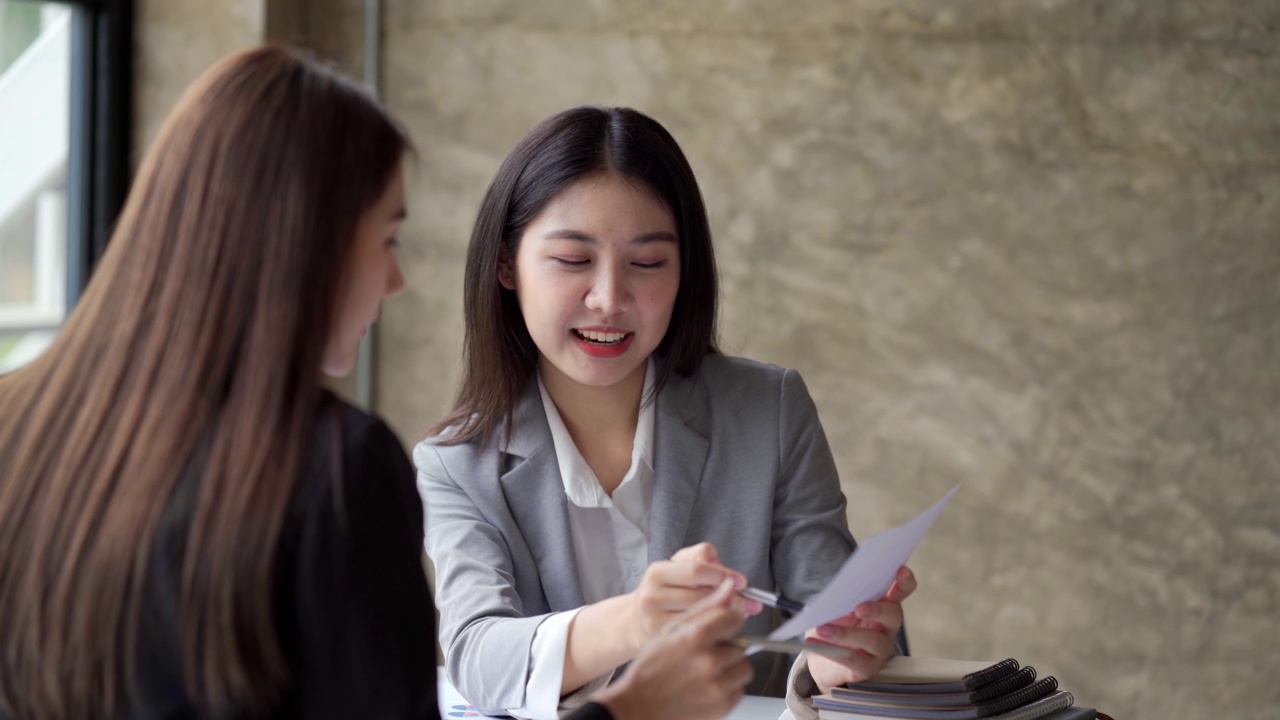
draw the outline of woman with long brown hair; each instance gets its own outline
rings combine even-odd
[[[353,369],[356,345],[384,300],[404,287],[395,256],[396,235],[405,214],[400,166],[409,140],[363,88],[294,51],[266,47],[230,57],[206,73],[182,98],[143,162],[107,251],[80,302],[51,348],[32,364],[0,379],[0,718],[153,717],[437,717],[433,609],[422,567],[422,514],[411,465],[388,426],[324,391],[321,374],[342,375]],[[738,696],[749,672],[740,652],[718,644],[741,626],[724,593],[654,647],[623,690],[602,697],[594,712],[622,717],[682,703],[714,714]],[[665,677],[668,668],[700,682],[690,689]]]

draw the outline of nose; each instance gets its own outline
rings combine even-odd
[[[384,296],[388,298],[399,295],[404,289],[406,283],[397,260],[393,260],[387,280],[387,286],[385,290]]]
[[[630,291],[623,270],[601,262],[599,268],[594,277],[586,298],[586,305],[589,310],[595,311],[607,316],[614,314],[624,309],[630,297]]]

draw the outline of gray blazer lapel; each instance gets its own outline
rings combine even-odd
[[[505,455],[504,470],[500,481],[507,504],[536,562],[541,586],[552,611],[578,608],[584,604],[569,522],[566,497],[553,442],[536,382],[531,381],[519,401],[513,416],[513,427],[509,436],[498,438],[499,448]]]
[[[686,535],[706,460],[708,445],[705,427],[700,432],[697,419],[705,420],[707,406],[702,387],[692,380],[673,374],[657,398],[653,454],[654,462],[654,482],[652,508],[650,515],[648,549],[650,562],[666,559],[686,544]]]

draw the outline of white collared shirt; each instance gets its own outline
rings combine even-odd
[[[653,494],[653,445],[655,413],[654,402],[642,402],[635,433],[630,467],[612,497],[603,490],[598,479],[577,448],[539,375],[537,381],[551,434],[568,503],[569,523],[584,602],[590,604],[637,589],[648,563],[648,520]],[[507,709],[508,713],[521,718],[557,718],[560,710],[580,706],[614,677],[612,671],[562,699],[560,693],[569,626],[581,608],[550,615],[536,630],[529,657],[524,707]],[[648,359],[642,399],[649,400],[656,377],[653,358]]]

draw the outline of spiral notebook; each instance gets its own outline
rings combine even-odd
[[[983,720],[1098,720],[1099,716],[1093,708],[1077,706],[1073,706],[1074,698],[1070,692],[1059,691],[1006,713],[987,717]],[[886,716],[861,713],[819,709],[818,713],[820,720],[886,720]]]
[[[880,704],[890,704],[907,707],[928,707],[978,705],[1002,697],[1032,684],[1036,678],[1036,672],[1033,666],[1025,666],[1013,674],[996,681],[983,683],[975,689],[961,692],[922,692],[918,690],[902,690],[918,686],[900,684],[892,685],[893,691],[869,689],[865,687],[866,683],[856,683],[832,689],[831,693],[834,697],[856,701],[860,700]]]
[[[883,701],[873,702],[862,699],[853,699],[826,694],[815,697],[813,701],[815,707],[819,709],[861,713],[870,716],[885,718],[902,718],[912,720],[976,720],[1006,713],[1018,709],[1054,692],[1057,688],[1057,680],[1050,675],[1032,684],[1002,696],[979,703],[960,707],[931,707],[905,706],[896,702],[897,697],[890,697]]]
[[[880,673],[866,681],[850,685],[851,689],[880,692],[917,693],[968,692],[1011,676],[1019,671],[1019,663],[1012,658],[997,662],[991,661],[976,661],[898,656],[887,661]]]

